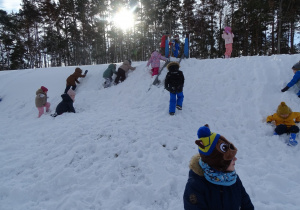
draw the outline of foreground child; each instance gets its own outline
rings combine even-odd
[[[165,89],[167,89],[170,93],[169,113],[170,115],[174,115],[175,113],[175,109],[182,110],[182,105],[184,97],[183,92],[184,81],[184,77],[183,73],[179,69],[179,63],[175,62],[171,62],[166,66],[169,71],[166,76],[165,81]]]
[[[276,126],[274,135],[281,135],[285,133],[290,134],[289,142],[288,144],[292,146],[294,146],[298,144],[298,142],[294,139],[296,139],[296,135],[299,131],[299,127],[295,125],[295,121],[296,123],[300,122],[300,112],[292,112],[292,110],[284,103],[286,102],[281,102],[281,103],[278,107],[276,113],[267,117],[266,121],[268,122],[266,123],[270,123],[274,121]]]
[[[44,115],[44,108],[46,108],[46,112],[49,112],[50,107],[50,103],[48,102],[47,101],[47,95],[48,89],[46,87],[42,86],[41,85],[41,89],[40,87],[36,92],[36,94],[35,103],[38,110],[39,111],[38,118],[40,118],[43,113]]]
[[[293,71],[295,75],[293,76],[292,80],[288,83],[286,87],[281,90],[281,92],[285,92],[286,91],[291,87],[297,83],[300,79],[300,60],[299,62],[295,64],[292,68]],[[297,94],[300,99],[300,89],[299,92]]]
[[[236,210],[240,209],[247,210],[255,210],[252,202],[235,170],[235,167],[237,148],[224,137],[218,134],[211,132],[208,125],[200,127],[197,134],[199,139],[195,142],[198,146],[199,154],[196,155],[191,159],[189,167],[190,167],[189,176],[183,196],[184,208],[186,210],[208,209],[213,210]]]
[[[147,64],[147,68],[151,63],[152,70],[151,68],[152,73],[152,77],[153,76],[157,75],[160,67],[160,60],[162,60],[166,61],[167,59],[166,57],[162,56],[159,52],[155,51],[153,51],[149,60]]]

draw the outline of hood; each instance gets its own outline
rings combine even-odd
[[[189,166],[190,169],[195,173],[200,176],[204,176],[204,172],[202,168],[200,167],[199,163],[200,157],[201,159],[200,154],[196,154],[198,155],[194,155],[191,160]]]
[[[123,65],[130,65],[130,62],[128,60],[124,60]]]
[[[116,65],[115,64],[111,64],[107,67],[110,69],[116,69]]]
[[[69,95],[65,93],[61,95],[63,101],[66,102],[73,102],[73,101]]]
[[[45,94],[46,95],[45,91],[44,93],[43,90],[41,88],[36,91],[36,95],[41,94]]]
[[[154,58],[159,57],[160,53],[156,51],[155,50],[152,54],[152,57],[156,57]]]

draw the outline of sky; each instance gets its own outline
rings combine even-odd
[[[7,11],[9,13],[13,12],[11,11],[17,12],[19,11],[20,3],[21,5],[21,0],[0,0],[0,9]]]
[[[299,88],[295,86],[283,93],[279,91],[294,77],[291,68],[300,58],[300,54],[292,55],[253,56],[225,59],[211,59],[199,60],[194,58],[181,60],[180,67],[185,77],[183,109],[170,116],[168,112],[170,94],[161,86],[150,86],[153,80],[146,65],[147,61],[132,62],[136,70],[129,72],[125,81],[119,85],[104,89],[102,75],[109,64],[80,66],[84,70],[89,70],[86,78],[82,78],[76,90],[75,107],[76,113],[65,113],[54,118],[49,115],[54,112],[64,90],[66,78],[74,72],[76,66],[8,71],[0,71],[0,147],[0,209],[11,210],[53,210],[81,210],[85,209],[96,210],[167,210],[183,210],[183,195],[189,172],[189,161],[198,151],[195,141],[197,137],[197,130],[206,123],[210,125],[211,131],[222,135],[234,144],[238,149],[235,168],[256,209],[261,210],[299,210],[300,202],[300,182],[299,178],[300,146],[290,147],[285,144],[289,135],[273,136],[274,125],[265,122],[267,116],[275,113],[279,104],[283,101],[295,112],[300,112],[299,99],[296,94]],[[51,111],[39,118],[35,102],[36,91],[42,86],[48,87],[48,101],[51,105]],[[167,72],[165,68],[159,78],[162,85]],[[117,63],[118,68],[122,63]]]

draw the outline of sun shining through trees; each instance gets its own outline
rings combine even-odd
[[[132,29],[134,25],[134,19],[133,10],[135,9],[130,10],[123,8],[116,13],[113,19],[113,23],[116,27],[120,28],[125,31],[125,30]]]

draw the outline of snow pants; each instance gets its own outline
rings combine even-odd
[[[151,72],[152,70],[152,76],[154,76],[158,74],[159,68],[160,67],[155,67],[157,68],[152,68]]]
[[[232,49],[232,43],[228,44],[225,45],[226,50],[225,54],[225,58],[230,58],[231,57]]]
[[[72,90],[74,90],[74,92],[77,86],[76,85],[72,86],[70,85],[66,85],[65,92],[63,93],[67,93],[70,88],[72,87]]]
[[[113,79],[110,77],[111,78],[106,78],[104,84],[103,83],[104,88],[106,88],[110,87]]]
[[[118,84],[120,80],[122,83],[126,78],[126,74],[124,70],[120,68],[119,68],[117,73],[117,77],[116,77],[114,82],[116,83],[114,84]]]
[[[279,135],[281,135],[285,133],[298,133],[299,131],[299,127],[295,125],[292,126],[288,128],[286,125],[282,124],[278,125],[275,129],[275,132]]]
[[[175,113],[176,105],[178,105],[182,107],[182,105],[184,97],[183,92],[177,93],[171,93],[170,91],[170,98],[169,109],[169,113]]]
[[[49,102],[46,102],[45,106],[41,107],[37,107],[37,108],[39,112],[38,118],[40,118],[43,113],[44,115],[44,108],[46,108],[46,112],[49,112],[50,104]]]

